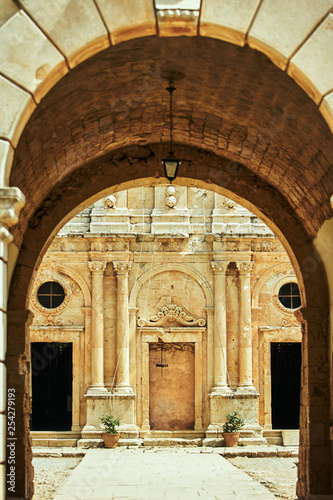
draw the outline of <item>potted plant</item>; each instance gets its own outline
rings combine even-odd
[[[237,446],[240,434],[240,430],[244,425],[244,420],[240,417],[238,412],[236,410],[234,413],[226,415],[227,420],[223,426],[223,436],[225,443],[226,447],[232,447]]]
[[[104,414],[100,419],[104,426],[105,432],[101,434],[106,448],[114,448],[117,446],[120,436],[120,435],[116,429],[116,427],[120,425],[120,420],[116,419],[111,415],[104,416]]]

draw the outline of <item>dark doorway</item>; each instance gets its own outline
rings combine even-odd
[[[72,343],[57,343],[33,342],[31,346],[32,390],[32,403],[31,430],[36,431],[67,431],[71,430],[72,420]]]
[[[273,429],[299,429],[300,398],[301,364],[301,343],[271,343],[271,377],[272,399],[272,425]]]

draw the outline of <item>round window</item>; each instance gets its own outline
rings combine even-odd
[[[286,283],[280,288],[278,296],[280,301],[283,306],[289,309],[296,309],[301,306],[301,301],[299,289],[298,285],[295,283]]]
[[[64,288],[57,282],[53,281],[49,281],[42,284],[39,288],[37,292],[37,297],[40,304],[45,308],[50,309],[54,309],[61,305],[64,301],[65,297],[65,293]]]

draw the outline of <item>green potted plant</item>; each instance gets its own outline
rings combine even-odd
[[[225,443],[226,447],[232,447],[237,446],[240,434],[240,430],[244,425],[244,420],[239,416],[239,412],[235,411],[234,413],[226,415],[227,420],[223,426],[223,436]]]
[[[101,434],[106,448],[114,448],[117,446],[120,436],[120,435],[116,429],[120,424],[120,420],[116,419],[111,415],[103,416],[99,418],[104,426],[105,432]]]

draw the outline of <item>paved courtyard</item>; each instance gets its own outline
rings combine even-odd
[[[211,500],[217,499],[226,500],[232,499],[247,500],[273,500],[277,498],[264,486],[250,478],[246,473],[238,469],[217,453],[206,453],[197,448],[189,449],[180,448],[156,449],[130,449],[121,447],[114,449],[90,449],[82,461],[55,495],[55,500],[112,500],[129,499],[133,500],[164,499],[181,500],[197,498]]]

